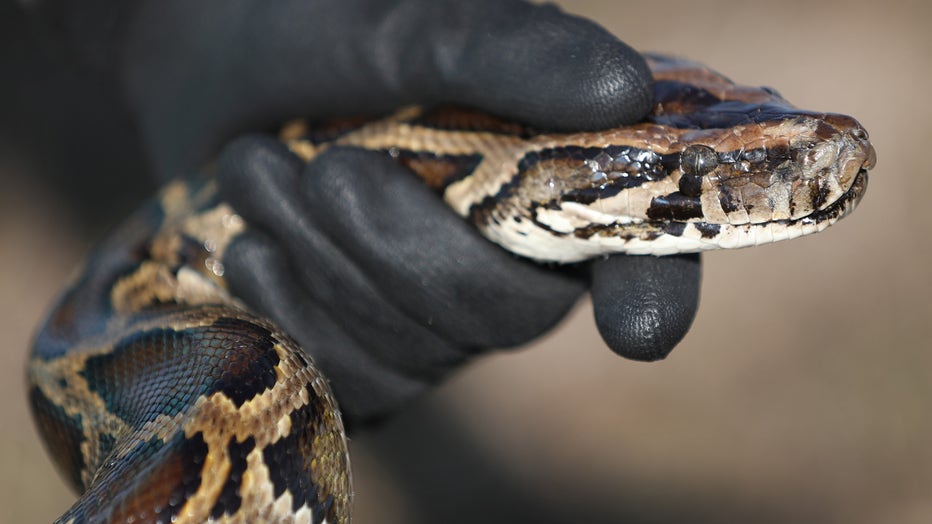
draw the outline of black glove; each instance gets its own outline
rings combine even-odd
[[[275,320],[309,350],[328,375],[350,423],[383,415],[482,349],[520,345],[554,326],[587,287],[592,289],[597,324],[608,345],[621,355],[642,360],[662,359],[685,334],[698,307],[699,257],[614,257],[569,267],[547,268],[512,256],[485,240],[400,167],[377,154],[358,150],[332,150],[306,166],[269,137],[249,136],[226,147],[219,164],[221,191],[253,227],[227,251],[227,276],[237,294]],[[381,112],[409,103],[457,103],[476,107],[548,130],[595,129],[639,120],[650,108],[649,74],[640,56],[592,22],[563,14],[553,6],[535,6],[520,1],[360,0],[207,1],[153,0],[122,8],[107,34],[123,42],[115,76],[122,82],[159,175],[173,177],[200,164],[235,133],[298,116],[327,116]],[[88,62],[107,66],[109,47],[88,45]]]

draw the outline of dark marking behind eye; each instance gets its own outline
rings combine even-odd
[[[654,197],[647,211],[648,218],[655,220],[664,220],[685,221],[703,217],[701,200],[695,197],[691,197],[679,192],[675,192],[668,195]]]

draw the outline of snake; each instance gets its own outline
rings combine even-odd
[[[224,278],[224,250],[250,226],[220,195],[214,178],[202,174],[174,181],[100,242],[59,298],[36,336],[27,368],[31,411],[53,461],[80,497],[57,523],[167,523],[232,522],[345,523],[351,520],[353,483],[344,422],[328,381],[311,358],[288,334],[236,297]],[[861,199],[877,156],[865,130],[852,116],[795,109],[774,89],[739,85],[705,66],[680,58],[646,55],[653,77],[654,110],[640,123],[594,132],[550,133],[465,107],[406,107],[374,119],[300,120],[283,125],[278,136],[296,156],[309,161],[330,147],[347,146],[382,152],[408,168],[481,234],[518,257],[553,263],[571,263],[616,253],[656,256],[759,245],[818,232],[850,213]]]

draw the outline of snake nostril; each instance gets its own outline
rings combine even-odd
[[[872,145],[868,144],[866,153],[866,157],[862,165],[862,169],[871,169],[875,166],[877,161],[877,157],[875,149]]]
[[[861,127],[857,127],[851,132],[854,137],[860,140],[868,140],[869,136],[866,130]]]

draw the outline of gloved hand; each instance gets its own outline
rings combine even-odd
[[[544,267],[510,255],[485,240],[400,167],[376,154],[358,150],[331,150],[306,166],[271,138],[253,135],[235,141],[223,151],[218,166],[222,193],[253,227],[226,253],[227,277],[238,295],[276,321],[308,349],[330,379],[350,423],[382,416],[481,350],[519,345],[548,330],[563,316],[586,288],[591,288],[597,325],[608,345],[621,355],[641,360],[664,358],[686,332],[698,307],[699,257],[613,257],[567,267]],[[120,56],[113,56],[110,47],[85,40],[87,61],[108,70],[121,82],[160,177],[186,173],[216,153],[217,147],[237,133],[297,117],[379,113],[409,103],[454,103],[473,106],[547,130],[597,129],[639,120],[651,106],[649,73],[639,55],[592,22],[565,14],[552,6],[536,6],[517,0],[401,0],[340,0],[224,1],[141,0],[97,17],[111,29],[93,34],[119,41]],[[73,34],[89,33],[86,21],[72,27]]]

